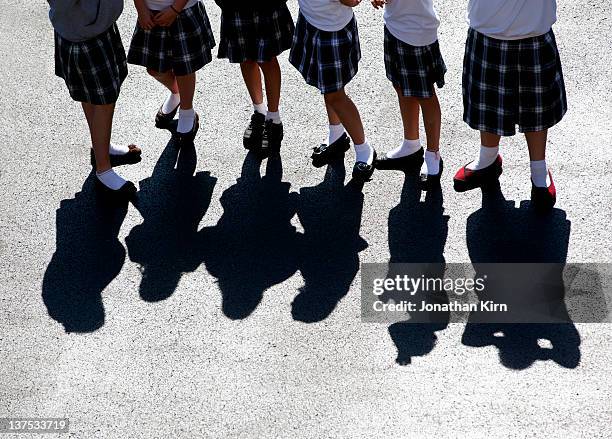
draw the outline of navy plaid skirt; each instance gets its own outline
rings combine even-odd
[[[333,32],[322,31],[308,23],[304,16],[300,13],[297,23],[290,55],[290,62],[302,75],[308,84],[317,88],[324,94],[335,92],[344,88],[358,72],[358,65],[361,58],[361,53],[357,23],[355,18],[344,28],[339,31]]]
[[[128,72],[125,52],[117,26],[114,24],[109,30],[95,38],[84,42],[71,42],[63,38],[55,32],[55,74],[64,79],[70,94],[73,100],[97,105],[113,104],[117,101],[122,84],[126,77]]]
[[[150,30],[144,30],[137,23],[132,39],[128,55],[128,63],[140,65],[157,72],[166,72],[172,70],[175,75],[182,76],[196,72],[212,61],[212,50],[215,46],[215,40],[204,5],[200,1],[195,5],[182,11],[170,27],[161,27],[157,26]]]
[[[511,41],[495,39],[470,29],[468,34],[464,62],[463,81],[464,121],[474,129],[504,136],[511,136],[515,134],[517,124],[520,132],[528,132],[541,131],[549,128],[561,121],[567,110],[567,100],[561,63],[553,30],[541,36]]]
[[[260,63],[268,61],[291,48],[295,26],[290,12],[285,4],[268,11],[235,11],[223,12],[221,20],[221,38],[218,55],[219,58],[228,58],[231,63],[241,63],[247,61],[254,61]]]
[[[398,88],[404,97],[430,98],[435,95],[434,84],[441,88],[445,83],[444,79],[447,69],[441,53],[438,41],[428,46],[412,46],[394,37],[385,25],[384,38],[385,65],[387,78]]]

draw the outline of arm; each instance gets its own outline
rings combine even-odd
[[[343,5],[351,7],[355,7],[359,5],[361,2],[361,0],[339,0]]]

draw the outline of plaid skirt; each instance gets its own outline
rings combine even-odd
[[[182,11],[170,27],[157,26],[150,30],[144,30],[137,23],[132,39],[128,55],[128,63],[140,65],[157,72],[166,72],[172,70],[175,75],[182,76],[196,72],[212,61],[212,50],[216,43],[204,5],[200,1],[195,5]]]
[[[268,11],[237,11],[223,12],[221,20],[221,38],[218,55],[219,58],[228,58],[231,63],[241,63],[247,61],[254,61],[260,63],[269,61],[287,50],[291,48],[295,26],[290,12],[285,4]]]
[[[304,16],[300,13],[297,23],[290,54],[290,62],[302,75],[308,84],[317,88],[324,94],[335,92],[344,88],[358,72],[358,65],[361,58],[361,53],[357,22],[355,18],[344,28],[339,31],[333,32],[322,31],[308,23]]]
[[[428,46],[413,46],[406,43],[393,36],[385,25],[384,49],[385,65],[387,78],[398,88],[404,97],[430,98],[435,95],[434,84],[441,88],[446,84],[444,79],[447,69],[441,53],[438,41]]]
[[[128,72],[125,52],[117,26],[114,24],[109,30],[95,38],[82,42],[71,42],[63,38],[55,32],[55,74],[64,79],[72,99],[76,101],[99,105],[113,104],[117,101],[122,84],[126,77]]]
[[[567,101],[561,62],[553,31],[537,37],[509,41],[490,38],[470,28],[468,35],[464,60],[463,81],[464,121],[474,129],[503,136],[511,136],[515,134],[517,124],[521,133],[546,130],[561,121],[567,110]]]

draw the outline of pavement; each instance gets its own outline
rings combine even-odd
[[[77,103],[70,101],[62,81],[54,76],[52,34],[45,3],[5,0],[0,15],[0,103],[6,111],[0,126],[5,135],[0,151],[0,417],[69,417],[71,438],[266,437],[602,437],[612,437],[610,324],[577,324],[550,336],[534,333],[477,345],[466,342],[464,324],[451,324],[430,332],[402,326],[360,323],[360,263],[429,258],[447,262],[502,261],[549,242],[543,257],[573,263],[610,263],[612,101],[610,58],[612,9],[605,0],[560,2],[557,32],[571,111],[550,134],[549,159],[559,191],[559,203],[538,238],[523,232],[532,218],[527,211],[530,187],[527,151],[522,138],[503,139],[505,166],[498,215],[487,215],[480,191],[457,195],[452,189],[451,174],[477,151],[479,137],[462,122],[461,78],[466,1],[437,3],[441,18],[440,43],[449,69],[446,86],[439,93],[443,111],[442,149],[447,168],[440,199],[415,199],[412,183],[400,173],[377,173],[361,194],[346,189],[353,156],[346,158],[346,168],[313,169],[308,160],[311,147],[319,144],[327,128],[321,98],[283,58],[283,116],[287,130],[281,158],[260,164],[241,147],[241,135],[251,110],[237,67],[217,59],[200,73],[195,103],[203,122],[194,150],[177,153],[167,132],[153,129],[152,118],[165,93],[142,69],[132,66],[116,110],[114,140],[137,143],[145,149],[142,163],[121,171],[141,188],[138,201],[125,208],[106,209],[93,196],[86,126]],[[394,147],[402,137],[396,99],[383,71],[382,16],[365,2],[357,10],[363,50],[360,73],[348,89],[362,113],[369,140],[381,151]],[[129,1],[119,23],[125,46],[129,42],[136,15]],[[219,10],[211,0],[205,2],[218,38]],[[489,238],[496,229],[506,238],[501,243]],[[554,348],[557,342],[571,345],[571,352]],[[538,345],[544,337],[552,341],[552,348]],[[297,2],[289,1],[295,18]]]

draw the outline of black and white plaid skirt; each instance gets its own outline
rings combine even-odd
[[[241,63],[247,61],[254,61],[260,63],[268,61],[291,48],[295,26],[290,12],[286,5],[282,5],[267,11],[237,11],[223,12],[221,20],[221,38],[218,55],[219,58],[228,58],[231,63]]]
[[[438,41],[428,46],[412,46],[396,38],[385,26],[384,49],[385,65],[387,78],[398,88],[404,97],[430,98],[435,95],[434,84],[441,88],[445,83],[444,79],[447,69],[441,53]]]
[[[361,53],[357,22],[355,18],[344,28],[339,31],[333,32],[322,31],[308,23],[304,16],[300,14],[297,23],[290,55],[290,62],[302,75],[308,84],[317,88],[324,94],[335,92],[344,88],[358,72],[358,65],[361,58]]]
[[[115,103],[119,96],[121,86],[126,77],[128,72],[125,52],[117,26],[114,24],[109,30],[95,38],[84,42],[71,42],[63,38],[55,32],[55,74],[64,79],[71,97],[76,101],[99,105],[103,105]]]
[[[541,36],[511,41],[495,39],[469,29],[464,61],[463,80],[464,120],[473,129],[509,137],[515,134],[517,124],[520,132],[528,132],[541,131],[549,128],[561,121],[567,110],[567,100],[561,63],[553,30]]]
[[[175,75],[182,76],[196,72],[212,61],[212,50],[215,46],[214,35],[203,3],[200,1],[193,6],[182,11],[171,26],[167,27],[157,26],[150,30],[144,30],[137,23],[132,39],[128,55],[128,63],[140,65],[157,72],[166,72],[172,70]]]

